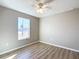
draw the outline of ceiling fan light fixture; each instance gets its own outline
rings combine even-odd
[[[35,2],[34,7],[37,13],[45,13],[49,8],[49,3],[53,1],[54,0],[35,0],[36,4]]]
[[[39,13],[44,13],[47,9],[48,5],[41,3],[37,3],[39,4],[35,4],[35,8],[38,14]]]

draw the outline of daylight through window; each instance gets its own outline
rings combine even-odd
[[[18,17],[18,40],[21,40],[30,38],[30,20],[25,18]]]

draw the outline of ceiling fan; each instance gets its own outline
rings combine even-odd
[[[39,13],[44,13],[49,7],[49,3],[50,3],[54,0],[35,0],[35,5],[34,3],[35,10]]]

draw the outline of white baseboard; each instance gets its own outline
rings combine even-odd
[[[22,48],[28,46],[39,42],[40,41],[36,41],[22,46],[20,47],[15,48],[4,52],[0,53],[0,55],[2,55],[9,52]]]
[[[75,52],[79,52],[79,50],[74,49],[62,46],[58,45],[45,42],[41,41],[39,42],[51,45],[62,48],[70,50]]]
[[[79,50],[74,49],[62,46],[58,45],[45,42],[41,41],[36,41],[22,46],[20,47],[15,48],[4,52],[2,53],[0,53],[0,55],[2,55],[9,52],[22,48],[26,46],[28,46],[39,42],[51,45],[62,48],[67,49],[72,51],[79,52]]]

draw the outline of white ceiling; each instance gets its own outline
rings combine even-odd
[[[50,8],[50,9],[45,12],[47,13],[41,14],[36,13],[35,8],[34,10],[33,4],[35,3],[34,0],[0,0],[0,5],[13,9],[24,13],[32,15],[38,17],[45,17],[50,15],[59,13],[71,10],[75,8],[79,8],[79,0],[55,0],[49,4]]]

